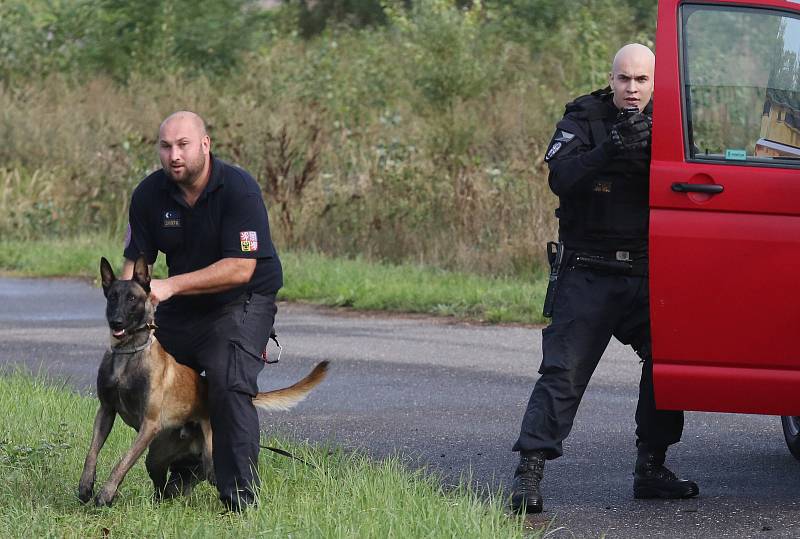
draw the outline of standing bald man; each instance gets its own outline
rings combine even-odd
[[[549,185],[558,198],[559,242],[548,246],[552,272],[545,305],[545,315],[552,317],[551,324],[543,330],[543,355],[538,378],[523,418],[520,435],[513,449],[520,452],[520,462],[514,474],[511,504],[516,511],[541,512],[543,505],[540,489],[545,461],[562,456],[562,441],[568,436],[581,399],[592,374],[612,336],[633,348],[641,359],[642,371],[636,417],[636,443],[638,454],[635,465],[633,490],[635,498],[686,498],[699,494],[696,483],[678,478],[663,465],[668,445],[679,442],[683,427],[683,412],[656,410],[653,390],[648,281],[649,172],[653,82],[655,59],[651,49],[639,44],[628,44],[615,54],[608,87],[568,103],[544,158],[549,167]]]
[[[276,293],[282,285],[282,267],[271,240],[267,213],[259,185],[246,171],[217,159],[210,152],[211,142],[202,119],[192,112],[178,111],[164,120],[159,129],[158,150],[162,168],[143,179],[132,195],[122,278],[131,279],[134,261],[142,254],[152,266],[159,251],[165,254],[170,277],[150,281],[150,297],[156,309],[156,339],[178,361],[206,374],[209,389],[208,402],[213,435],[213,460],[219,497],[229,510],[239,511],[254,503],[259,476],[255,473],[259,451],[259,420],[251,399],[258,392],[257,377],[264,365],[260,355],[267,342],[276,315]],[[164,492],[165,498],[188,493],[202,476],[200,461],[174,464]]]

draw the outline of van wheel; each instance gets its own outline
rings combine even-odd
[[[800,460],[800,416],[782,416],[781,420],[786,443],[791,453],[796,459]]]

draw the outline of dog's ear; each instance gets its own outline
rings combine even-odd
[[[133,274],[133,280],[137,283],[149,294],[150,290],[150,281],[151,279],[147,262],[143,256],[140,256],[135,262]]]
[[[109,262],[105,257],[101,257],[100,268],[101,281],[103,289],[104,295],[107,296],[110,287],[116,279],[112,268]]]

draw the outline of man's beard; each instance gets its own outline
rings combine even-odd
[[[180,177],[176,177],[173,173],[170,166],[163,167],[164,170],[168,178],[175,183],[182,185],[190,186],[197,182],[205,166],[205,156],[200,152],[197,159],[185,160],[183,164],[184,170]]]

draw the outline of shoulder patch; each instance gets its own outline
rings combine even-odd
[[[568,142],[575,138],[575,134],[563,130],[559,130],[559,132],[557,136],[556,136],[554,140],[560,142]]]
[[[258,242],[257,233],[254,231],[240,231],[240,243],[242,252],[254,252],[258,251]]]
[[[563,143],[557,139],[551,146],[548,150],[545,157],[545,161],[549,161],[562,147]]]

